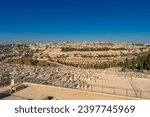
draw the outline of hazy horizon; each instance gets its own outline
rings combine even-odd
[[[6,34],[2,36],[2,35],[0,36],[4,39],[0,40],[0,44],[7,44],[19,42],[22,43],[37,43],[35,42],[41,43],[58,42],[65,42],[63,41],[70,42],[85,42],[83,41],[92,42],[101,41],[105,42],[116,43],[116,42],[121,43],[141,43],[145,44],[146,43],[150,43],[149,36],[150,35],[146,33],[139,36],[134,36],[130,34],[130,36],[128,35],[123,34],[119,35],[120,34],[104,35],[106,34],[100,35],[69,35],[48,35],[30,34],[23,35],[21,34],[17,34],[17,36],[13,34],[7,35]]]

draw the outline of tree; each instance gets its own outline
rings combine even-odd
[[[150,53],[149,53],[146,59],[146,64],[147,70],[150,70]]]
[[[129,62],[128,58],[126,58],[125,62],[124,65],[125,63],[125,68],[129,68]]]
[[[133,58],[132,63],[132,70],[134,71],[136,67],[136,63],[135,58]]]

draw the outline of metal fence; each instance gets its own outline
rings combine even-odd
[[[11,85],[11,79],[6,79],[8,80],[4,79],[6,80],[2,79],[4,80],[0,80],[0,87],[2,87],[6,86]],[[14,79],[14,83],[19,83],[23,82],[22,79],[18,78],[19,79]]]
[[[115,87],[100,85],[95,85],[91,84],[93,85],[86,85],[86,87],[78,87],[80,88],[74,87],[67,87],[70,88],[74,89],[85,90],[94,92],[105,93],[115,95],[125,96],[129,97],[133,97],[146,99],[150,99],[150,91],[142,90],[136,90],[136,93],[135,90],[131,89],[130,89]],[[6,80],[2,82],[0,82],[0,87],[3,87],[11,84],[11,80]],[[15,79],[15,82],[23,82],[23,79]],[[36,83],[38,82],[29,81],[25,81],[28,82]],[[41,82],[38,83],[40,84],[44,84],[43,81]],[[50,85],[52,84],[47,84],[46,82],[46,85]],[[59,87],[63,87],[61,86],[56,86]],[[53,86],[55,86],[54,84]]]
[[[105,93],[115,95],[117,95],[131,97],[141,98],[146,99],[150,99],[150,91],[140,90],[136,90],[136,91],[132,89],[123,88],[115,87],[108,86],[98,85],[92,85],[94,84],[90,85],[88,84],[84,86],[78,87],[80,88],[74,87],[70,87],[57,85],[53,84],[54,85],[47,83],[46,84],[47,80],[38,80],[38,82],[33,82],[33,80],[29,81],[31,80],[25,82],[29,82],[41,84],[50,85],[59,87],[70,88],[74,89],[83,90],[94,92]]]
[[[140,90],[136,90],[136,91],[133,89],[122,88],[116,87],[107,86],[99,85],[95,85],[91,84],[93,85],[89,84],[91,85],[88,84],[84,86],[78,87],[80,88],[74,87],[69,87],[63,86],[52,84],[47,83],[46,84],[47,80],[38,80],[38,82],[34,82],[33,80],[28,80],[25,82],[29,82],[41,84],[50,85],[60,87],[70,88],[74,89],[85,90],[93,92],[105,93],[115,95],[117,95],[131,97],[141,98],[146,99],[150,99],[150,91]]]
[[[136,92],[132,89],[121,88],[117,87],[113,87],[100,85],[88,85],[90,86],[86,89],[85,88],[81,90],[86,90],[90,91],[95,92],[106,93],[116,95],[126,96],[131,97],[141,98],[146,99],[150,99],[150,91],[140,90],[136,90]],[[137,94],[136,93],[138,93],[138,97]]]
[[[5,80],[1,82],[0,83],[0,87],[2,87],[7,86],[11,84],[11,80]]]

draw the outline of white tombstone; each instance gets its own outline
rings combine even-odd
[[[15,84],[14,79],[11,79],[11,85],[14,85]]]

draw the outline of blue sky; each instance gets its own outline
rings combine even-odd
[[[97,41],[99,40],[113,42],[122,42],[145,43],[150,43],[150,0],[0,0],[0,43],[25,42],[39,42],[62,41]]]

